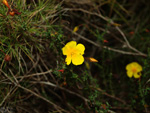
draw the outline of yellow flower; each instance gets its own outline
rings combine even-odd
[[[142,66],[136,62],[131,62],[133,63],[128,64],[126,67],[128,77],[132,78],[130,77],[134,76],[134,78],[140,78],[142,69]]]
[[[66,55],[67,56],[65,60],[65,61],[67,64],[68,66],[71,62],[71,60],[74,65],[81,65],[84,61],[84,57],[82,55],[84,54],[85,48],[83,44],[77,44],[76,41],[72,41],[68,42],[62,49],[63,53],[63,55]]]

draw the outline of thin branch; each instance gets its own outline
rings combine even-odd
[[[63,11],[80,11],[88,14],[97,16],[101,18],[106,21],[112,21],[110,19],[103,16],[99,14],[94,12],[90,12],[81,8],[64,8]]]
[[[124,39],[126,43],[127,46],[134,51],[142,55],[143,56],[147,57],[147,55],[141,52],[135,48],[131,46],[125,35],[117,25],[116,28],[120,33]]]
[[[63,109],[59,106],[52,102],[40,95],[36,93],[31,90],[24,87],[19,84],[18,84],[14,81],[4,72],[0,69],[0,70],[5,76],[5,77],[9,79],[12,83],[13,84],[18,87],[34,95],[39,98],[40,98],[45,101],[52,105],[56,110],[58,109],[64,111],[65,113],[69,113],[69,112]],[[0,105],[2,105],[5,100],[7,99],[10,94],[11,93],[8,93]],[[36,73],[39,75],[41,75],[41,73]],[[42,74],[45,73],[44,71]],[[47,70],[47,72],[48,72],[48,71]],[[32,75],[33,77],[33,74]],[[12,91],[12,90],[11,89],[11,91]]]
[[[115,49],[110,47],[104,46],[100,46],[100,45],[96,43],[91,40],[90,40],[79,34],[75,32],[74,32],[69,28],[65,26],[63,26],[64,28],[71,32],[75,35],[88,42],[92,44],[97,47],[106,49],[116,52],[123,54],[132,55],[142,56],[146,56],[148,55],[141,54],[139,53],[129,52],[117,49]]]
[[[102,92],[102,94],[106,95],[107,96],[120,102],[124,104],[125,104],[127,103],[123,100],[119,98],[114,96],[107,93],[103,90],[99,88],[95,88],[96,90]]]
[[[20,78],[27,78],[36,76],[40,76],[46,74],[48,74],[52,72],[52,70],[47,70],[49,71],[44,72],[31,74],[22,76],[17,77],[17,79]]]
[[[85,102],[89,102],[90,101],[86,98],[76,93],[64,88],[54,84],[50,82],[41,81],[35,82],[37,81],[32,81],[32,83],[38,83],[48,85],[53,87],[58,88],[71,94],[75,95],[80,98],[84,100]]]
[[[69,112],[63,109],[59,106],[52,102],[40,95],[39,95],[31,90],[24,87],[20,85],[17,85],[18,87],[28,92],[29,92],[39,98],[40,98],[45,101],[52,105],[53,105],[53,107],[57,110],[58,109],[65,112],[65,113],[69,113]]]
[[[10,90],[7,94],[3,99],[1,103],[0,102],[0,106],[2,106],[4,102],[8,99],[11,93],[15,88],[14,86],[11,90],[10,88]]]
[[[138,55],[142,56],[147,57],[147,55],[139,51],[130,45],[126,37],[119,27],[117,26],[115,27],[118,31],[123,37],[125,41],[127,46],[132,50],[136,52],[138,53],[135,53],[127,52],[120,50],[113,49],[109,47],[106,48],[112,51],[117,52],[124,54],[134,55]],[[81,8],[66,8],[62,10],[67,11],[80,11],[88,14],[97,16],[108,22],[113,25],[114,25],[114,23],[112,19],[108,18],[105,17],[100,14],[93,12],[88,11]],[[72,30],[68,29],[65,27],[66,29],[70,31],[74,34],[83,39],[84,40],[85,40],[98,47],[100,46],[97,46],[97,44],[90,40],[85,38],[86,37],[80,36],[78,36],[80,35],[74,32],[72,32]]]

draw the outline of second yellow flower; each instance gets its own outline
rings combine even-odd
[[[84,61],[84,57],[83,56],[85,49],[84,45],[82,44],[77,44],[76,41],[72,41],[68,42],[62,49],[63,53],[63,55],[66,55],[67,56],[65,60],[65,61],[68,66],[71,62],[71,60],[73,64],[76,65],[81,65]]]

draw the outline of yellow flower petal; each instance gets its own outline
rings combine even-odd
[[[142,71],[142,66],[138,64],[137,67],[138,72]]]
[[[77,27],[74,27],[73,32],[77,32],[79,28],[79,26],[75,26]]]
[[[71,41],[67,43],[66,46],[67,47],[76,47],[77,44],[76,41]]]
[[[82,44],[78,44],[76,47],[79,53],[79,54],[83,55],[85,50],[85,46]]]
[[[81,55],[74,54],[73,56],[72,54],[72,63],[75,65],[81,65],[84,61],[84,57]]]
[[[140,78],[141,74],[142,73],[137,74],[139,73],[135,73],[134,76],[134,78]]]
[[[67,55],[67,52],[68,48],[64,47],[62,49],[63,55]]]
[[[99,61],[94,58],[90,57],[89,56],[89,61],[92,62],[97,62]]]
[[[142,71],[142,66],[136,62],[132,62],[134,63],[131,63],[131,66],[136,68],[138,72],[139,71]]]
[[[130,79],[133,75],[133,72],[131,71],[127,71],[127,74]]]
[[[71,56],[68,55],[65,60],[65,61],[67,64],[68,66],[71,62]]]
[[[77,43],[75,41],[71,41],[69,42],[62,48],[63,54],[64,55],[68,55],[70,51],[70,49],[71,49],[75,48]]]
[[[126,67],[126,70],[130,70],[131,69],[131,65],[129,63]]]
[[[85,65],[88,70],[90,70],[90,66],[88,62],[85,62]]]

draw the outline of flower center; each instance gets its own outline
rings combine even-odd
[[[132,72],[135,73],[137,72],[137,69],[136,68],[132,68]]]
[[[76,54],[77,54],[77,53],[76,49],[72,49],[70,52],[71,57]]]

